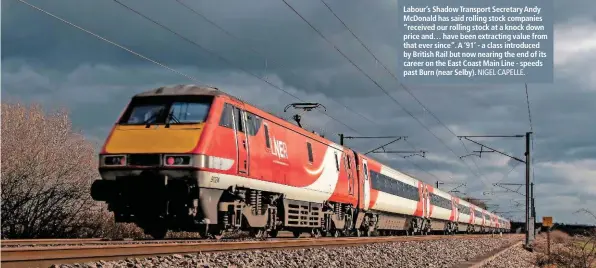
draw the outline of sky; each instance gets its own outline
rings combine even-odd
[[[405,142],[400,140],[386,148],[392,150],[425,150],[425,157],[390,154],[373,154],[379,161],[428,183],[444,182],[440,189],[449,190],[465,182],[459,194],[484,199],[498,212],[510,212],[507,217],[518,221],[523,219],[523,207],[516,207],[516,202],[524,203],[524,196],[495,187],[494,183],[524,183],[525,165],[496,154],[459,158],[481,148],[473,143],[459,140],[455,135],[519,135],[531,130],[524,84],[405,85],[408,93],[382,66],[394,73],[397,68],[398,24],[397,1],[324,0],[382,63],[377,63],[319,0],[287,0],[289,4],[374,80],[390,93],[390,98],[313,30],[281,0],[226,1],[150,0],[91,1],[69,0],[27,0],[32,4],[176,71],[165,68],[99,39],[15,0],[5,0],[1,2],[2,52],[1,100],[41,104],[47,109],[66,108],[70,111],[74,126],[100,147],[114,122],[132,95],[164,85],[181,84],[211,85],[284,118],[290,118],[293,114],[282,110],[291,102],[317,102],[326,106],[326,112],[313,111],[302,115],[305,127],[316,131],[338,143],[338,133],[354,136],[408,136]],[[552,216],[556,222],[596,224],[596,219],[574,212],[583,208],[596,208],[596,127],[593,123],[596,111],[596,0],[555,0],[554,51],[555,78],[553,84],[528,84],[528,90],[534,142],[532,151],[537,217]],[[523,159],[525,139],[493,138],[475,140]],[[348,145],[364,153],[389,141],[385,139],[346,140]],[[165,26],[166,30],[127,8],[126,6]]]

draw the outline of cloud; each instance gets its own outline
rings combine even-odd
[[[287,104],[299,101],[275,88],[279,87],[307,102],[320,102],[333,119],[318,111],[305,113],[303,123],[338,143],[338,133],[355,136],[408,136],[407,142],[399,141],[386,148],[392,150],[427,150],[426,158],[415,156],[405,159],[400,155],[372,154],[376,159],[428,182],[465,182],[467,194],[482,198],[485,191],[499,190],[491,185],[502,179],[515,164],[513,160],[497,154],[483,153],[482,157],[458,158],[481,148],[465,140],[466,148],[454,135],[503,135],[524,134],[529,128],[524,85],[406,85],[416,99],[407,92],[360,46],[334,17],[317,1],[288,1],[389,92],[401,105],[396,103],[360,73],[279,0],[219,2],[183,1],[235,35],[239,40],[230,37],[172,0],[151,1],[129,0],[123,2],[225,58],[224,60],[158,27],[111,1],[91,1],[83,3],[73,0],[48,1],[30,0],[36,5],[158,61],[285,118],[290,118],[294,111],[282,112]],[[90,36],[15,1],[2,1],[2,39],[2,98],[32,102],[40,102],[49,107],[65,106],[70,110],[75,126],[96,141],[103,142],[115,119],[133,94],[164,85],[190,83],[187,79]],[[528,85],[535,138],[533,152],[539,215],[553,215],[557,218],[588,220],[568,212],[583,205],[595,207],[593,172],[596,157],[594,115],[596,111],[595,68],[592,63],[596,58],[596,15],[590,7],[596,2],[587,0],[575,1],[556,1],[555,50],[555,83],[547,85]],[[391,71],[395,69],[397,34],[396,1],[337,1],[326,1]],[[524,139],[474,139],[491,147],[521,158],[525,148]],[[347,140],[345,144],[360,151],[367,151],[389,141],[385,139]],[[524,182],[524,164],[517,166],[504,181]],[[516,194],[495,195],[495,203],[507,208]],[[253,76],[261,77],[276,86],[269,85]],[[430,110],[425,110],[418,103],[419,99]]]
[[[572,185],[576,191],[577,191],[592,195],[596,198],[596,183],[594,183],[594,179],[596,176],[596,159],[586,159],[586,160],[567,162],[542,163],[541,166],[553,173],[554,177],[559,177]]]
[[[555,61],[555,65],[565,65],[578,60],[587,55],[592,55],[596,50],[596,22],[587,19],[583,19],[559,25],[555,29],[556,42],[555,51],[556,56]]]
[[[585,18],[580,18],[562,24],[555,27],[555,64],[560,72],[556,75],[564,74],[579,80],[583,88],[590,90],[596,90],[596,68],[593,63],[596,58],[596,21]],[[581,69],[581,73],[577,71]]]

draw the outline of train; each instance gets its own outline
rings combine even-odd
[[[336,143],[213,87],[184,84],[159,87],[133,96],[112,128],[99,154],[99,172],[102,177],[91,184],[91,195],[94,200],[105,202],[114,215],[114,221],[134,223],[155,239],[163,239],[168,231],[185,231],[198,233],[201,237],[220,238],[227,232],[244,231],[255,237],[276,237],[280,231],[291,232],[296,238],[306,232],[316,237],[328,236],[425,235],[438,232],[443,234],[508,232],[511,228],[508,220],[405,174],[353,149]]]

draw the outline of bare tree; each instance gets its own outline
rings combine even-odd
[[[98,177],[96,156],[93,145],[79,133],[73,132],[68,115],[64,110],[46,114],[39,105],[26,106],[18,103],[1,103],[1,134],[1,196],[2,238],[60,237],[79,236],[94,230],[90,229],[94,203],[89,194],[90,183]]]

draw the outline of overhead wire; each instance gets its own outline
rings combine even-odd
[[[286,90],[281,87],[274,84],[268,80],[261,77],[241,67],[235,65],[229,60],[216,52],[209,49],[203,46],[183,35],[177,32],[157,21],[127,5],[118,0],[112,0],[121,6],[136,14],[158,26],[167,31],[184,40],[217,58],[229,65],[256,78],[296,99],[305,102],[305,101],[290,92]],[[339,123],[348,129],[356,133],[360,134],[358,131],[340,120],[324,112],[319,111],[335,121]]]
[[[66,24],[91,35],[103,41],[115,46],[141,58],[146,60],[175,73],[178,74],[198,83],[203,83],[198,79],[150,58],[117,43],[73,23],[54,14],[46,10],[22,0],[17,0],[20,2],[28,6],[54,18]],[[209,50],[163,25],[153,20],[141,13],[131,8],[116,0],[114,1],[139,15],[165,28],[172,33],[198,46],[213,55],[230,64],[230,61]],[[303,100],[266,80],[264,80],[254,74],[241,69],[242,70],[276,88],[297,99],[303,101]],[[335,118],[325,113],[323,113],[330,118],[338,122],[356,133],[361,135],[358,131]],[[438,177],[412,162],[417,167],[426,172],[430,175],[438,179]],[[377,123],[371,120],[370,120],[372,123]]]
[[[411,148],[415,151],[417,150],[415,146],[409,141],[407,140],[408,139],[404,140],[410,147]],[[437,176],[424,169],[423,170],[430,175],[438,180],[440,180],[441,179]],[[435,165],[435,169],[437,167],[436,163],[435,163],[431,161],[427,159],[429,158],[424,157],[429,163],[433,163]],[[418,167],[419,166],[412,161],[411,162]]]
[[[515,162],[511,169],[506,173],[505,174],[500,180],[495,183],[496,184],[501,182],[506,179],[509,175],[520,163],[521,162]]]
[[[402,83],[399,80],[395,74],[379,59],[377,57],[369,48],[355,33],[336,13],[324,0],[319,0],[330,12],[351,34],[370,55],[374,58],[377,63],[381,65],[386,72],[390,74],[390,75],[414,100],[440,124],[456,137],[458,136],[448,127],[428,108]],[[482,174],[478,165],[473,158],[472,161],[478,171],[478,173],[484,182],[484,177]],[[468,154],[471,154],[464,142],[460,140],[462,145]],[[465,163],[466,162],[460,159],[461,161]]]
[[[199,83],[203,83],[198,79],[194,77],[170,67],[162,63],[141,54],[131,49],[117,43],[95,33],[62,18],[54,14],[39,7],[29,3],[23,0],[16,0],[34,9],[52,17],[68,25],[95,37],[102,41],[106,42],[110,44],[128,52],[138,57],[148,61],[166,69],[172,72],[185,77],[195,82]]]
[[[188,78],[188,79],[198,83],[203,83],[199,79],[177,70],[162,63],[148,57],[131,49],[119,44],[104,37],[80,26],[73,23],[50,12],[46,10],[27,2],[23,0],[17,0],[20,2],[36,10],[46,14],[66,24],[95,37],[102,41],[106,42],[110,44],[126,51],[134,55],[157,65],[184,77]],[[356,131],[356,133],[361,134]],[[370,121],[374,123],[374,121]],[[329,118],[333,119],[332,117]]]
[[[102,36],[80,26],[73,23],[50,12],[44,9],[23,0],[16,0],[34,9],[52,17],[68,25],[93,36],[101,40],[128,52],[138,57],[153,63],[170,71],[177,74],[187,78],[192,81],[203,84],[202,81],[192,76],[168,66],[167,65],[150,58],[133,50],[108,39]],[[359,132],[346,124],[331,116],[325,113],[325,115],[343,125],[347,128],[359,134]],[[280,88],[267,81],[265,82],[299,100],[304,101],[287,91]]]
[[[342,51],[334,44],[323,34],[313,25],[305,18],[290,4],[285,0],[280,0],[289,8],[301,19],[310,26],[311,29],[313,30],[323,39],[329,44],[360,72],[366,77],[397,104],[401,109],[414,119],[446,147],[450,151],[457,157],[460,158],[455,151],[450,147],[408,110],[397,100],[381,85],[368,74]],[[469,165],[464,161],[460,159],[473,175],[476,175]],[[479,176],[485,185],[489,185],[484,180],[483,176]]]
[[[240,42],[244,43],[246,48],[255,54],[256,54],[265,59],[267,64],[272,62],[268,57],[261,52],[256,49],[252,46],[248,45],[248,42],[242,38],[239,37],[223,27],[195,8],[192,7],[185,3],[181,0],[173,0],[183,7],[196,15],[230,37]],[[350,108],[350,107],[330,98],[329,99],[337,103],[347,110],[357,115],[370,122],[377,123],[363,114]],[[284,66],[277,62],[273,61],[279,67]]]
[[[444,123],[427,107],[402,83],[401,83],[397,77],[372,51],[355,33],[337,14],[325,0],[319,0],[329,11],[350,33],[370,55],[374,58],[377,63],[381,65],[386,72],[390,74],[390,75],[413,99],[441,125],[446,129],[453,135],[456,137],[458,136]],[[478,172],[478,174],[483,181],[485,186],[489,186],[485,181],[485,179],[475,159],[473,158],[471,159]],[[528,111],[531,131],[533,131],[529,100],[527,87],[526,83],[526,95],[528,103]],[[458,139],[467,153],[470,154],[470,151],[465,144],[461,139]],[[534,177],[534,170],[532,167],[532,177]],[[534,150],[533,147],[533,138],[532,141],[532,150]],[[532,158],[532,162],[535,160]],[[462,162],[466,162],[462,160]]]
[[[231,32],[223,27],[198,10],[188,5],[181,0],[174,0],[179,4],[213,26],[227,35],[240,42],[244,43],[248,43],[248,42],[239,37],[235,35]],[[339,104],[351,112],[358,115],[369,122],[374,123],[372,124],[380,125],[380,124],[372,120],[366,116],[337,101],[329,98]],[[245,45],[249,50],[263,58],[267,59],[266,55],[265,55],[250,45]],[[412,161],[408,159],[412,164],[421,169],[425,172],[438,179],[437,176],[420,167],[420,166],[416,164]]]

